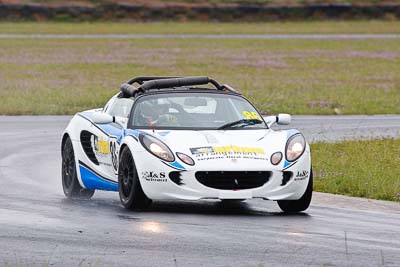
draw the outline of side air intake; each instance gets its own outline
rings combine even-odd
[[[94,136],[93,134],[85,130],[81,132],[80,137],[81,144],[84,151],[87,156],[94,164],[99,165],[99,163],[94,153],[94,150],[92,146],[92,140],[90,139],[94,138]]]

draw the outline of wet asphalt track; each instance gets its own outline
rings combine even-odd
[[[308,266],[400,266],[400,204],[380,201],[375,201],[322,194],[316,194],[307,213],[296,215],[283,215],[274,202],[255,200],[231,206],[225,206],[218,202],[207,201],[197,202],[156,202],[148,212],[128,212],[120,206],[117,193],[97,192],[91,201],[68,201],[63,196],[60,181],[60,135],[70,117],[0,117],[0,266],[207,266],[279,266],[283,265]],[[294,118],[293,126],[298,127],[304,131],[308,139],[334,141],[336,137],[347,138],[361,135],[365,137],[400,136],[400,116],[344,117],[314,117],[301,116]]]

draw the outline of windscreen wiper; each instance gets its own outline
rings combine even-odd
[[[251,125],[260,124],[264,121],[257,119],[242,119],[240,120],[234,121],[223,125],[217,128],[219,130],[229,128],[236,125],[242,124],[247,125]]]

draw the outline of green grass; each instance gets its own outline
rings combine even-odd
[[[386,140],[350,141],[335,144],[319,143],[311,145],[314,175],[314,190],[328,193],[341,194],[352,196],[395,201],[400,201],[400,139],[384,139]]]
[[[400,113],[400,39],[366,40],[251,40],[230,39],[224,40],[164,39],[111,40],[103,39],[0,39],[0,114],[72,114],[78,111],[101,106],[119,90],[119,85],[133,76],[146,75],[207,75],[241,90],[264,114],[282,112],[297,114],[377,114]],[[76,33],[81,32],[123,32],[131,26],[132,32],[170,32],[173,27],[182,28],[181,32],[215,32],[221,24],[202,24],[198,23],[184,24],[139,24],[62,24],[54,23],[38,24],[30,23],[0,24],[0,32],[36,32]],[[253,24],[222,24],[223,31],[245,32]],[[260,25],[273,29],[272,24],[254,24],[254,33]],[[294,30],[297,24],[282,24]],[[315,27],[320,24],[304,23]]]
[[[208,75],[224,83],[228,83],[241,91],[264,113],[288,112],[295,114],[332,114],[339,112],[346,114],[375,114],[400,113],[400,40],[335,41],[289,40],[145,40],[62,40],[1,39],[0,44],[0,114],[71,114],[81,110],[102,106],[108,98],[117,92],[121,83],[134,76],[145,75]]]
[[[191,22],[180,23],[176,22],[152,23],[67,23],[41,22],[43,23],[23,22],[12,23],[10,22],[0,22],[0,33],[86,33],[92,34],[97,33],[176,33],[242,33],[256,34],[269,33],[400,33],[400,21],[312,21],[310,22],[283,22],[261,23],[213,23]]]

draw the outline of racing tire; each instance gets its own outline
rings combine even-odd
[[[135,165],[132,154],[126,145],[122,150],[120,155],[118,177],[118,184],[120,200],[123,206],[128,209],[133,210],[141,210],[145,209],[150,206],[151,200],[145,195],[143,191],[140,183]]]
[[[287,213],[294,213],[304,211],[309,207],[312,198],[313,184],[313,173],[311,169],[309,181],[305,192],[301,198],[297,200],[279,200],[277,201],[279,206],[281,210]]]
[[[66,197],[72,199],[90,199],[94,194],[96,190],[91,190],[83,188],[79,183],[77,176],[77,171],[74,152],[72,142],[69,136],[65,141],[62,150],[62,181],[63,191]]]
[[[247,200],[245,199],[221,199],[222,204],[231,205],[231,204],[235,204],[239,203],[244,202]]]

